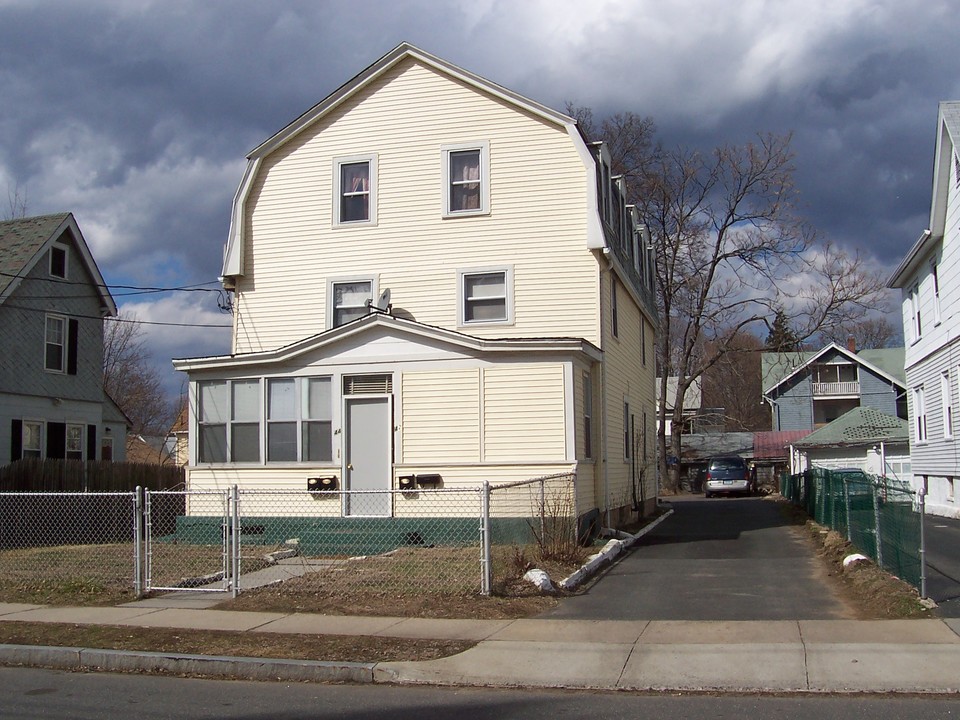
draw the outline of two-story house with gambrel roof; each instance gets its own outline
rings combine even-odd
[[[832,343],[815,352],[761,353],[763,398],[772,408],[772,431],[817,430],[836,420],[851,410],[860,407],[868,407],[892,417],[906,417],[905,384],[902,368],[904,348],[865,349],[858,352],[852,345],[845,347]]]
[[[906,347],[905,368],[908,391],[912,469],[915,482],[921,483],[927,492],[926,507],[930,513],[960,517],[960,454],[957,424],[957,388],[960,383],[960,315],[957,310],[960,297],[960,144],[960,101],[940,103],[938,117],[931,207],[929,224],[891,275],[887,285],[902,291],[902,314]]]
[[[576,513],[582,522],[615,525],[654,507],[654,276],[648,235],[625,197],[624,179],[611,176],[608,149],[585,141],[574,119],[403,43],[253,150],[235,199],[221,276],[233,299],[233,339],[229,356],[176,360],[174,366],[190,375],[190,487],[306,488],[309,477],[331,477],[345,489],[396,489],[400,478],[425,478],[445,488],[569,473],[576,485]],[[364,515],[391,515],[390,497],[386,495]]]
[[[103,391],[103,317],[116,315],[116,307],[72,213],[0,221],[0,337],[4,338],[0,361],[0,461],[5,462],[27,458],[53,458],[79,460],[123,460],[127,420]]]

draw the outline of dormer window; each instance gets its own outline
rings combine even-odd
[[[67,247],[60,245],[54,245],[50,247],[49,256],[49,272],[50,276],[63,279],[67,278]]]

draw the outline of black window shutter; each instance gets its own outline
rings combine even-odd
[[[97,459],[97,426],[92,424],[87,426],[87,449],[86,458],[89,462]]]
[[[47,425],[47,447],[46,458],[65,459],[66,424],[62,423],[57,423],[49,422]]]
[[[19,419],[12,419],[11,438],[11,461],[15,461],[21,459],[22,453],[22,421]]]
[[[78,320],[74,319],[69,319],[68,324],[67,353],[67,373],[71,375],[77,375],[78,336]]]

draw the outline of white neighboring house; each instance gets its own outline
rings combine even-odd
[[[701,378],[696,378],[684,393],[682,413],[683,413],[684,434],[689,434],[695,432],[694,423],[700,414],[702,403]],[[675,406],[679,377],[670,375],[667,379],[666,406],[666,414],[664,422],[666,428],[665,433],[668,437],[672,434],[673,424],[672,416]],[[656,382],[656,396],[658,404],[657,423],[657,428],[659,431],[659,404],[661,396],[661,378],[657,377]]]
[[[575,510],[583,525],[617,525],[656,508],[653,446],[655,317],[650,236],[626,201],[624,178],[611,175],[609,149],[583,139],[575,120],[403,43],[253,150],[235,201],[222,274],[235,306],[230,356],[175,360],[175,367],[190,374],[188,483],[193,488],[307,489],[316,477],[349,490],[392,490],[409,481],[454,489],[561,473],[574,478]],[[383,501],[365,515],[386,516],[431,512],[426,504],[379,495]],[[337,500],[317,495],[318,512],[341,513]]]
[[[957,311],[960,297],[960,138],[960,101],[941,102],[939,107],[929,227],[921,234],[889,279],[888,286],[901,289],[903,322],[906,346],[905,365],[914,481],[927,492],[926,507],[931,514],[960,517],[960,505],[957,494],[960,489],[960,450],[957,435],[957,388],[960,383],[960,315]]]

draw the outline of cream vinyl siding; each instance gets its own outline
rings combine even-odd
[[[402,376],[402,454],[404,463],[478,462],[480,458],[480,369],[436,372],[405,372]]]
[[[562,460],[566,457],[563,366],[559,364],[499,366],[484,369],[483,379],[484,445],[484,461],[489,462]]]
[[[325,329],[326,277],[376,276],[380,290],[390,288],[395,312],[427,324],[457,329],[458,269],[510,264],[514,270],[515,323],[459,328],[478,337],[571,336],[598,342],[596,258],[586,247],[587,188],[593,181],[565,129],[536,118],[409,59],[264,159],[246,204],[244,276],[237,280],[235,352],[257,351],[282,346]],[[443,219],[442,145],[483,141],[489,144],[490,214]],[[377,154],[377,225],[333,228],[333,159],[343,155]]]
[[[642,433],[643,413],[647,414],[648,452],[647,469],[644,483],[646,500],[655,496],[656,486],[653,442],[650,437],[654,410],[655,387],[654,364],[649,354],[647,365],[643,367],[641,359],[640,309],[626,290],[622,281],[618,281],[618,337],[612,337],[610,298],[611,272],[603,272],[603,288],[600,296],[603,306],[606,398],[606,448],[608,495],[611,508],[616,509],[632,503],[631,474],[634,466],[624,456],[624,416],[623,405],[625,398],[630,406],[630,413],[635,417],[635,428],[638,435]],[[636,464],[638,472],[644,468],[642,446],[637,452]],[[649,343],[653,333],[648,324],[647,333]],[[602,507],[603,499],[600,495],[599,500]]]

